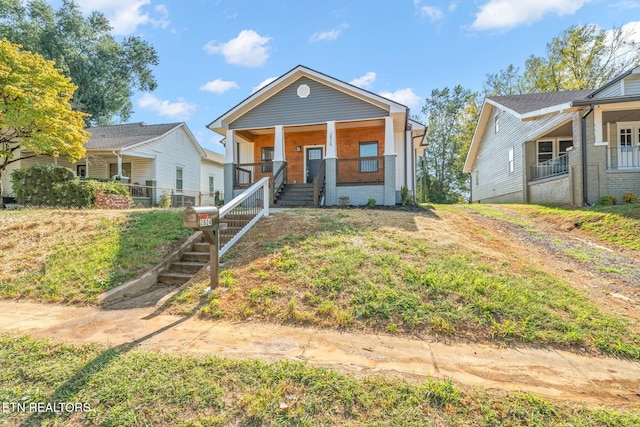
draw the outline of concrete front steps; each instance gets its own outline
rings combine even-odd
[[[187,252],[183,253],[179,261],[172,263],[168,271],[158,275],[158,283],[174,286],[180,286],[188,281],[210,261],[210,251],[209,244],[201,240],[201,241],[194,243],[192,250]]]

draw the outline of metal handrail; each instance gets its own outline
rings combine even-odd
[[[318,173],[313,179],[314,193],[313,199],[314,203],[314,206],[318,207],[319,205],[321,195],[324,187],[325,177],[325,160],[323,159],[320,165]]]
[[[223,206],[219,211],[220,222],[227,223],[227,230],[222,229],[220,235],[220,247],[219,256],[221,256],[234,244],[261,218],[269,215],[269,194],[270,186],[268,177],[264,177],[245,191]]]
[[[532,180],[537,180],[564,174],[568,174],[568,154],[564,154],[557,157],[538,164],[532,166]]]
[[[282,188],[286,184],[287,180],[287,162],[283,162],[283,163],[276,172],[273,176],[270,184],[271,190],[271,203],[275,204],[276,195]],[[283,175],[283,179],[278,182],[281,175]]]

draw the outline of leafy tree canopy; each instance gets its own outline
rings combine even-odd
[[[26,51],[4,39],[0,39],[0,178],[10,163],[18,160],[16,155],[21,147],[38,154],[45,154],[55,156],[67,156],[71,161],[85,156],[84,144],[89,134],[84,130],[83,113],[72,110],[70,102],[76,87],[69,78],[61,74],[60,70],[56,69],[53,62],[45,60],[42,56]],[[0,194],[2,189],[0,179]]]
[[[47,59],[55,61],[57,67],[63,70],[78,88],[72,99],[74,108],[88,114],[85,118],[86,126],[104,125],[128,120],[133,111],[131,96],[137,91],[152,91],[158,86],[151,68],[158,64],[158,57],[154,47],[137,37],[128,37],[119,42],[112,36],[110,22],[100,13],[94,12],[85,18],[74,0],[64,0],[57,11],[43,0],[32,0],[23,5],[23,0],[0,0],[0,36],[20,45],[27,50],[38,53]]]
[[[640,64],[640,49],[637,43],[633,41],[629,32],[620,27],[606,31],[594,25],[577,25],[569,28],[553,39],[546,46],[546,56],[531,55],[527,60],[522,74],[519,68],[511,65],[497,73],[487,75],[484,87],[484,91],[487,96],[586,89],[594,89],[601,86],[622,72]]]

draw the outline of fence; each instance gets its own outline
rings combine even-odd
[[[250,186],[264,177],[268,177],[271,178],[273,174],[273,162],[263,162],[261,163],[252,163],[238,164],[234,165],[234,188],[244,188]]]
[[[219,256],[221,256],[261,218],[269,215],[270,190],[269,179],[265,176],[241,194],[222,207],[219,212],[220,222],[226,224],[226,228],[221,228],[219,236],[220,242],[220,246]]]
[[[172,207],[181,207],[198,206],[217,205],[224,199],[223,193],[219,191],[211,192],[205,192],[198,190],[180,190],[164,188],[148,185],[140,185],[135,183],[133,184],[122,184],[129,188],[129,194],[134,200],[135,205],[141,205],[145,207],[152,207],[163,204],[162,197],[167,198]]]
[[[537,180],[568,173],[568,154],[564,154],[553,159],[531,166],[531,172],[532,180]]]
[[[606,149],[607,165],[607,169],[610,170],[627,169],[640,168],[640,147],[636,146],[626,146],[615,147]]]
[[[372,185],[384,184],[384,157],[362,157],[364,158],[342,159],[337,159],[337,173],[336,180],[337,184],[374,184]]]

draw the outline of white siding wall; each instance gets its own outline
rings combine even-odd
[[[222,199],[224,191],[224,169],[223,165],[216,165],[203,161],[201,164],[201,191],[204,193],[202,199],[202,204],[205,205],[214,203],[214,197],[209,195],[209,177],[213,175],[214,181],[214,191],[220,191]]]
[[[182,126],[162,138],[153,142],[142,145],[126,152],[132,155],[139,154],[156,156],[154,161],[156,174],[155,178],[158,187],[172,189],[176,188],[176,166],[183,166],[183,188],[186,193],[198,192],[200,188],[200,172],[201,156],[199,150],[194,146]],[[145,159],[140,159],[140,165],[151,168],[151,164]],[[132,173],[136,178],[140,178],[141,185],[143,181],[143,175],[135,176],[137,172],[133,170],[134,166],[132,163]]]

